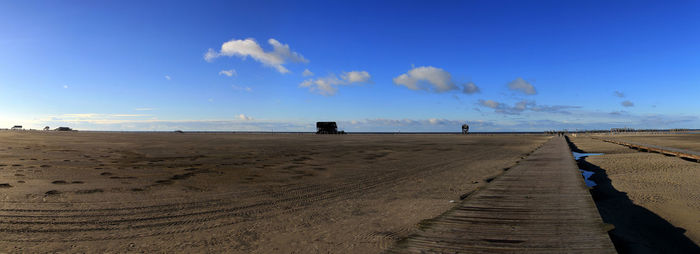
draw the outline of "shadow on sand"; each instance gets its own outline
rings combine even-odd
[[[595,172],[589,179],[594,181],[597,185],[590,191],[604,222],[615,225],[615,230],[608,231],[618,253],[700,253],[700,247],[684,235],[685,230],[674,226],[663,218],[643,207],[634,204],[625,193],[615,189],[605,170],[588,162],[584,158],[578,161],[579,169]],[[591,153],[597,151],[583,151],[577,148],[567,137],[567,141],[572,151],[582,153]]]

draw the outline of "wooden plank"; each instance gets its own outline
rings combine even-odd
[[[614,247],[607,233],[606,227],[599,214],[565,140],[563,137],[554,137],[531,155],[480,190],[463,201],[453,209],[434,219],[425,221],[421,224],[422,230],[418,233],[400,241],[386,252],[393,253],[581,253],[615,253]]]

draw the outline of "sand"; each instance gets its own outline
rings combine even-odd
[[[0,139],[0,249],[12,252],[219,252],[240,253],[377,253],[415,231],[420,220],[432,218],[454,206],[453,200],[486,184],[485,180],[500,174],[549,138],[537,135],[318,135],[301,134],[145,133],[1,131]]]
[[[696,134],[668,134],[666,135],[629,135],[615,136],[615,140],[616,139],[633,142],[653,145],[676,148],[700,152],[700,135]]]
[[[700,163],[687,161],[680,158],[667,156],[655,153],[641,152],[621,146],[585,137],[570,138],[577,148],[583,152],[594,153],[606,153],[603,155],[587,157],[581,165],[584,169],[596,172],[591,179],[599,184],[591,191],[604,221],[615,225],[616,229],[609,233],[619,252],[628,253],[698,253],[700,242]],[[667,136],[637,136],[617,137],[621,139],[636,142],[688,149],[695,147],[688,140],[698,140],[700,136],[690,135],[683,137],[676,135]]]

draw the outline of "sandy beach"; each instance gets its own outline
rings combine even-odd
[[[667,134],[663,135],[625,135],[617,137],[612,137],[619,139],[632,142],[654,145],[688,150],[698,152],[700,152],[700,135],[694,134]]]
[[[266,253],[289,252],[377,253],[415,231],[420,220],[432,218],[454,206],[450,201],[475,190],[533,151],[550,137],[537,135],[346,135],[275,134],[71,132],[0,132],[1,219],[0,248],[12,252],[94,252],[155,251]]]
[[[700,237],[700,163],[683,160],[681,158],[654,153],[642,152],[618,145],[587,137],[571,137],[575,149],[588,153],[604,153],[604,155],[589,156],[580,164],[583,169],[595,172],[591,179],[599,184],[591,191],[604,221],[615,225],[615,229],[609,233],[618,251],[626,253],[686,253],[699,251]],[[700,147],[694,141],[700,139],[699,135],[661,135],[649,136],[627,135],[614,137],[621,140],[700,151]]]

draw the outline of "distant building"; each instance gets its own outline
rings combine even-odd
[[[462,127],[462,134],[467,134],[469,130],[469,128],[468,124],[463,124]]]
[[[23,126],[21,125],[15,125],[10,129],[13,130],[22,130],[23,128]]]
[[[339,134],[336,122],[317,122],[316,124],[317,130],[316,134]]]
[[[58,131],[72,131],[72,129],[68,127],[59,127],[54,130]]]

